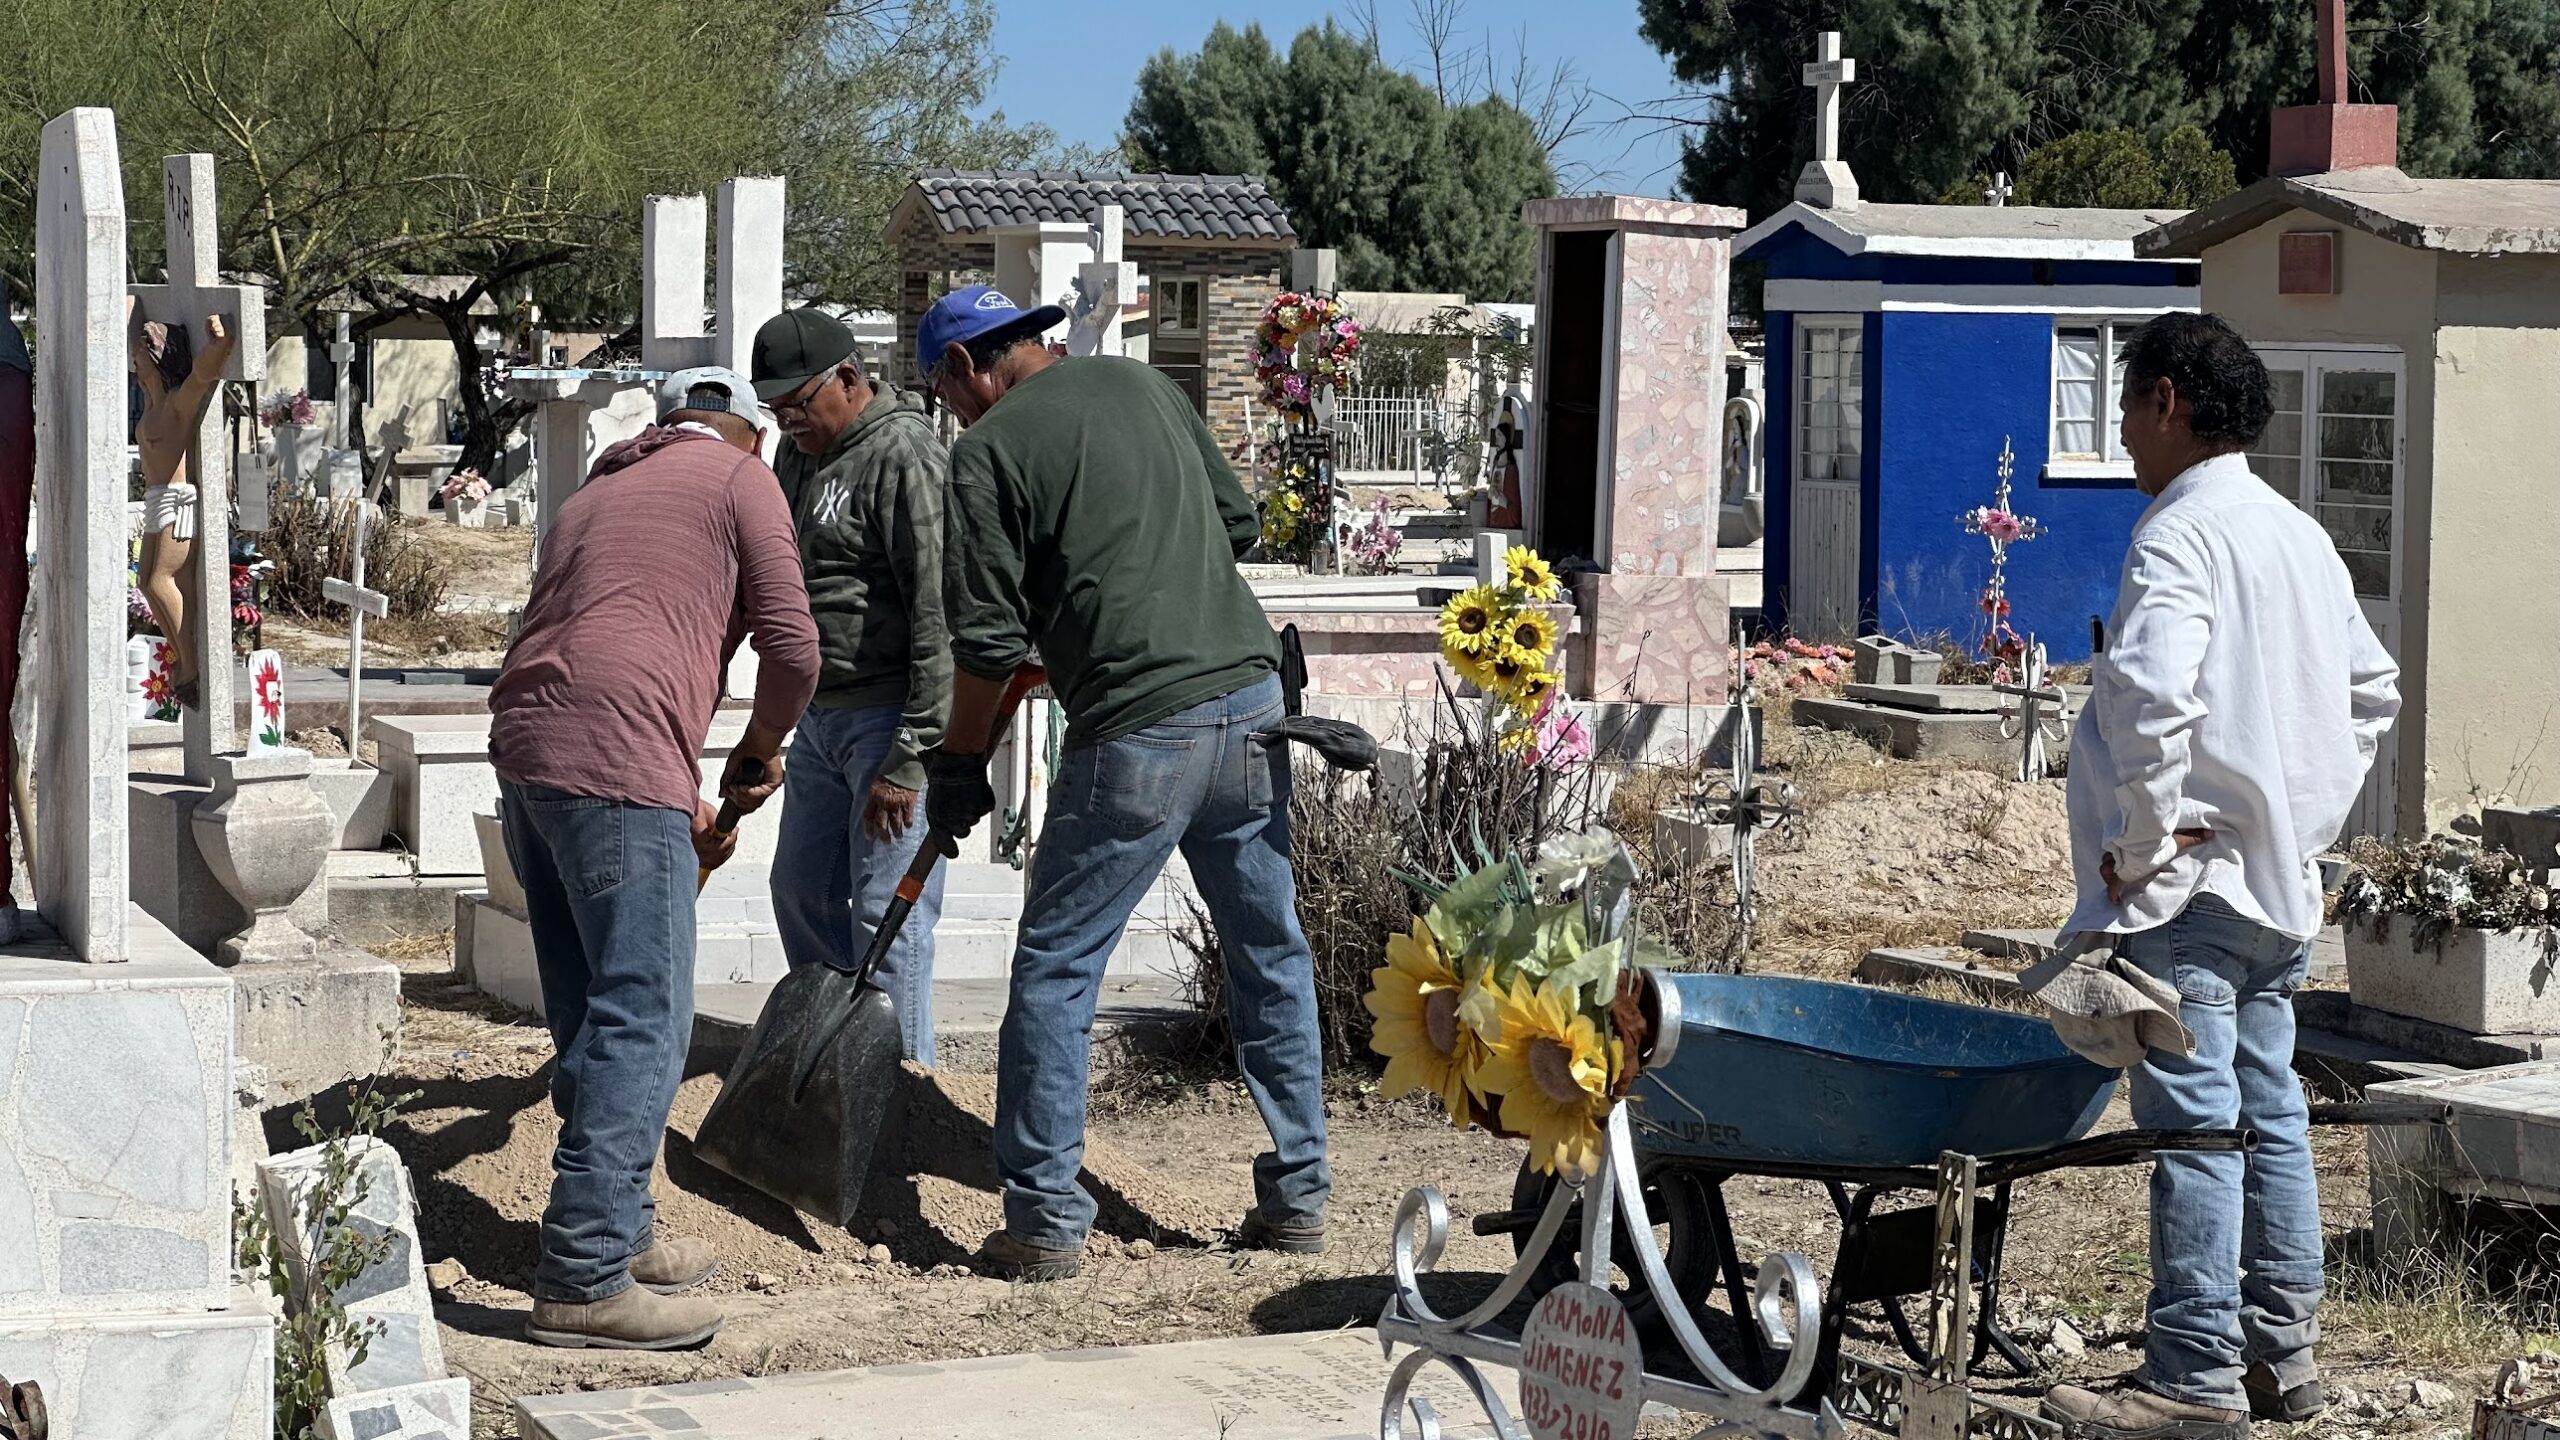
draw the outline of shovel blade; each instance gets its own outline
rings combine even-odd
[[[842,1228],[856,1217],[899,1077],[903,1049],[893,1002],[885,992],[824,964],[797,969],[778,984],[698,1132],[694,1152],[714,1168],[815,1218]]]

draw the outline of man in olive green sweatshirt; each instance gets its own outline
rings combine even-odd
[[[1036,646],[1069,723],[1029,881],[999,1048],[994,1147],[1007,1227],[988,1238],[983,1263],[1006,1277],[1039,1280],[1075,1275],[1097,1208],[1080,1183],[1090,1037],[1103,972],[1134,906],[1178,847],[1217,927],[1240,1066],[1274,1143],[1254,1164],[1254,1202],[1235,1233],[1239,1244],[1294,1253],[1321,1252],[1329,1181],[1312,957],[1296,919],[1289,841],[1290,768],[1285,746],[1263,742],[1285,716],[1274,631],[1235,563],[1258,537],[1257,513],[1190,400],[1161,372],[1117,356],[1057,360],[1037,338],[1063,315],[1053,306],[1025,312],[983,285],[945,296],[921,323],[918,354],[965,430],[952,449],[946,587],[956,674],[949,739],[928,758],[932,828],[962,836],[993,810],[985,758],[1004,681]]]
[[[771,897],[788,964],[856,967],[924,836],[917,811],[925,780],[919,756],[939,743],[949,712],[952,669],[941,582],[947,457],[919,396],[866,378],[851,330],[824,311],[788,310],[760,328],[752,351],[753,383],[788,437],[775,465],[791,510],[823,662],[818,691],[797,729],[785,769],[784,808],[771,875]],[[939,867],[874,977],[894,1001],[908,1058],[929,1065],[935,1060],[931,986],[934,935],[944,893]]]

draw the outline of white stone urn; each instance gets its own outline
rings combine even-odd
[[[2344,926],[2351,999],[2357,1006],[2437,1023],[2471,1035],[2560,1034],[2560,952],[2552,933],[2539,928],[2499,931],[2453,926],[2422,943],[2413,917],[2394,914],[2379,935],[2369,922],[2355,921]]]
[[[216,755],[212,803],[199,805],[192,816],[197,842],[213,874],[250,916],[249,926],[222,943],[213,959],[224,965],[303,960],[315,954],[316,941],[288,918],[287,909],[319,876],[338,829],[331,811],[311,780],[313,758],[307,751],[287,749],[268,756]]]

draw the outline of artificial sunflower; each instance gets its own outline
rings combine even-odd
[[[1521,651],[1542,658],[1552,652],[1556,637],[1556,627],[1550,616],[1543,610],[1527,609],[1515,613],[1508,620],[1505,635],[1507,641]]]
[[[1512,691],[1508,702],[1517,713],[1525,717],[1535,718],[1540,714],[1557,687],[1558,679],[1552,671],[1541,669],[1522,676]]]
[[[1515,546],[1505,551],[1505,564],[1508,583],[1538,600],[1551,600],[1560,592],[1560,580],[1552,566],[1531,549]]]
[[[1449,661],[1460,677],[1480,691],[1489,694],[1496,692],[1499,683],[1494,673],[1491,654],[1469,654],[1452,650],[1443,656]]]
[[[1495,591],[1488,586],[1478,585],[1463,591],[1448,602],[1441,612],[1440,635],[1443,651],[1450,655],[1483,655],[1500,644],[1503,625],[1503,608]]]
[[[1372,972],[1372,988],[1363,998],[1375,1021],[1370,1049],[1389,1060],[1381,1086],[1391,1098],[1423,1089],[1440,1096],[1454,1126],[1463,1130],[1477,1121],[1482,1103],[1474,1087],[1490,1053],[1483,1041],[1457,1019],[1465,989],[1425,922],[1415,920],[1409,934],[1388,939],[1385,965]]]
[[[1500,1096],[1500,1128],[1528,1138],[1531,1164],[1536,1171],[1583,1179],[1597,1169],[1602,1146],[1601,1123],[1611,1107],[1610,1078],[1620,1059],[1620,1042],[1609,1036],[1588,1016],[1576,1013],[1569,994],[1551,987],[1532,991],[1523,977],[1515,975],[1507,992],[1497,993],[1499,1032],[1478,1078],[1483,1090]]]
[[[1488,655],[1486,662],[1494,683],[1488,688],[1516,706],[1527,689],[1542,683],[1551,688],[1556,678],[1544,666],[1544,656],[1532,654],[1508,643]]]

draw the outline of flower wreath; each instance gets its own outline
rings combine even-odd
[[[1338,299],[1325,295],[1290,291],[1279,294],[1266,306],[1257,331],[1257,372],[1266,402],[1288,414],[1308,415],[1319,390],[1342,388],[1350,379],[1350,363],[1360,347],[1362,328]],[[1312,334],[1315,342],[1311,365],[1302,369],[1299,360],[1300,343]]]

